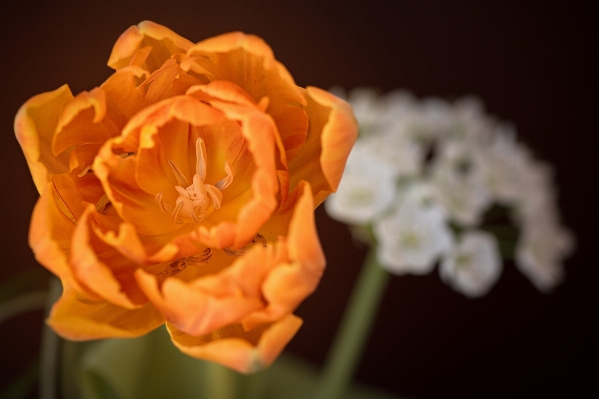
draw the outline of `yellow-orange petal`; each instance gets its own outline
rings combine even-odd
[[[238,248],[244,245],[255,236],[259,229],[268,219],[277,206],[276,196],[278,188],[275,157],[276,127],[271,118],[259,111],[238,105],[221,102],[212,102],[213,106],[221,111],[230,119],[241,121],[242,132],[257,167],[252,179],[252,198],[248,201],[244,200],[242,205],[239,198],[224,204],[216,215],[225,215],[230,212],[229,207],[235,210],[239,209],[235,224],[235,240],[232,246]]]
[[[67,103],[74,98],[67,84],[53,91],[40,94],[33,97],[23,104],[15,116],[14,128],[16,136],[22,148],[38,192],[41,194],[53,174],[69,172],[68,163],[69,155],[68,151],[58,156],[53,155],[51,146],[55,130],[60,116]]]
[[[209,333],[225,325],[236,322],[251,312],[261,307],[262,303],[258,297],[246,295],[230,282],[221,281],[221,276],[215,279],[219,281],[211,281],[204,283],[197,281],[187,283],[177,278],[167,278],[160,288],[158,284],[158,279],[154,275],[138,270],[135,275],[139,284],[155,307],[165,316],[167,320],[181,330],[194,335],[201,335]]]
[[[75,145],[97,143],[102,143],[108,139],[119,134],[119,130],[103,121],[106,114],[106,96],[104,91],[100,88],[96,88],[88,92],[83,92],[78,94],[74,99],[67,103],[58,121],[52,143],[52,151],[54,155],[58,155],[68,148]]]
[[[75,278],[72,270],[68,262],[68,250],[73,233],[75,229],[75,223],[62,211],[57,203],[55,198],[56,192],[53,185],[47,185],[34,208],[32,216],[29,234],[29,243],[38,261],[54,274],[74,288],[78,290],[83,290]]]
[[[111,114],[120,133],[131,117],[146,106],[147,102],[143,91],[138,90],[138,86],[149,77],[149,73],[144,69],[134,66],[129,66],[118,70],[114,73],[100,86],[106,94],[108,115]]]
[[[219,80],[217,80],[205,85],[197,85],[190,88],[186,94],[189,95],[200,92],[208,96],[213,97],[228,102],[258,109],[258,103],[244,90],[239,86],[232,82]]]
[[[279,355],[301,326],[302,320],[297,316],[290,314],[273,324],[260,327],[250,331],[246,331],[239,325],[228,326],[211,334],[200,336],[192,336],[184,333],[173,326],[167,323],[167,328],[174,344],[184,353],[190,356],[215,362],[231,368],[241,373],[251,373],[256,372],[270,365]]]
[[[92,216],[96,211],[95,207],[90,204],[86,208],[81,217],[73,234],[70,260],[75,276],[79,283],[105,300],[121,308],[130,309],[140,308],[147,303],[147,299],[135,282],[133,274],[138,266],[133,262],[108,245],[96,236],[95,220]]]
[[[219,109],[227,108],[232,109],[241,109],[243,114],[246,108],[264,112],[264,108],[268,106],[268,97],[263,97],[260,104],[256,103],[252,97],[240,87],[234,83],[226,81],[217,80],[205,85],[197,85],[190,88],[186,94],[201,101],[209,101],[211,105]],[[277,148],[276,159],[277,178],[279,180],[281,203],[285,202],[288,191],[289,174],[287,168],[287,151],[278,130],[278,127],[275,122],[272,128]],[[233,113],[229,113],[230,116],[235,117]],[[236,105],[241,107],[234,107]],[[307,128],[307,117],[306,122]]]
[[[164,317],[150,304],[133,310],[123,308],[102,300],[97,300],[75,290],[68,284],[63,284],[63,293],[60,299],[54,304],[47,322],[52,329],[64,338],[76,341],[107,338],[129,338],[141,336],[155,329],[164,323]]]
[[[272,219],[264,230],[272,232],[287,233],[287,241],[288,261],[280,263],[269,271],[261,285],[262,295],[267,303],[265,307],[251,314],[243,320],[244,327],[250,329],[260,324],[272,322],[295,310],[300,303],[315,290],[321,278],[325,265],[325,258],[319,241],[314,218],[312,193],[308,184],[300,181],[298,198],[293,210],[291,220],[288,221],[289,215],[284,213],[274,215]],[[285,231],[288,224],[288,232]]]
[[[151,46],[152,48],[145,60],[140,66],[151,72],[157,69],[172,55],[178,53],[184,53],[194,44],[171,30],[163,26],[150,21],[144,21],[136,26],[132,26],[121,35],[114,46],[107,64],[114,69],[119,69],[128,66],[134,58],[138,51],[147,52],[146,46]]]
[[[291,190],[295,188],[300,180],[305,180],[310,183],[314,193],[315,205],[319,205],[329,194],[336,191],[342,176],[349,153],[357,138],[358,128],[350,106],[346,102],[323,90],[313,87],[307,87],[306,92],[307,105],[306,111],[310,120],[310,125],[306,141],[297,155],[289,164],[289,169],[291,176]],[[316,158],[320,162],[315,162]]]
[[[272,50],[261,38],[239,32],[233,32],[207,39],[198,43],[189,49],[187,53],[190,58],[196,55],[204,57],[196,57],[194,61],[214,79],[232,82],[239,86],[253,98],[256,103],[260,102],[263,98],[268,98],[268,105],[266,112],[272,116],[285,149],[285,157],[290,160],[296,155],[307,137],[308,119],[302,107],[306,103],[300,90],[285,67],[275,59]],[[249,75],[246,71],[253,71]]]
[[[180,95],[185,93],[173,93],[173,82],[183,71],[174,59],[167,59],[161,67],[153,72],[151,74],[139,87],[138,89],[145,92],[145,99],[149,105],[174,95]]]

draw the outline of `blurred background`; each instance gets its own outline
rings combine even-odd
[[[193,42],[235,29],[263,37],[300,86],[313,85],[321,88],[371,86],[386,92],[396,88],[410,89],[417,97],[436,95],[448,98],[474,93],[483,99],[489,112],[517,125],[519,139],[531,147],[537,157],[554,164],[563,222],[577,237],[577,252],[566,261],[566,280],[550,295],[542,294],[508,261],[501,278],[486,297],[471,300],[451,290],[437,275],[392,277],[355,379],[359,382],[399,395],[421,398],[454,397],[598,397],[599,356],[597,298],[599,275],[597,265],[598,189],[598,144],[597,15],[591,11],[591,2],[365,2],[146,2],[124,1],[120,3],[83,1],[69,2],[3,2],[0,8],[1,177],[0,284],[22,270],[38,268],[27,242],[30,215],[38,196],[13,131],[12,123],[17,110],[30,96],[68,84],[74,94],[100,85],[112,71],[105,65],[114,42],[125,29],[146,19],[165,25]],[[319,289],[296,311],[306,322],[287,349],[318,366],[322,364],[367,249],[354,246],[346,226],[328,218],[322,207],[317,210],[317,222],[328,265]],[[0,390],[24,371],[39,352],[43,312],[37,311],[13,318],[0,325]]]

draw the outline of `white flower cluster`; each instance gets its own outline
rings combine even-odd
[[[439,263],[440,277],[454,289],[470,297],[484,296],[498,280],[503,266],[501,253],[514,257],[517,266],[540,291],[548,291],[561,281],[563,274],[562,260],[573,248],[572,234],[560,224],[550,166],[534,159],[526,147],[517,142],[514,127],[496,120],[485,113],[481,101],[474,97],[463,97],[451,103],[440,98],[416,99],[407,92],[399,91],[381,97],[369,89],[356,89],[346,96],[339,90],[332,89],[352,105],[360,125],[360,136],[348,160],[346,170],[337,192],[324,203],[330,217],[358,227],[353,231],[369,231],[376,241],[378,260],[393,274],[427,274]]]

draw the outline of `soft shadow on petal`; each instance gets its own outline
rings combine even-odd
[[[246,329],[253,328],[257,325],[272,322],[294,311],[301,302],[316,289],[325,267],[325,259],[318,237],[314,218],[312,193],[308,184],[304,182],[300,182],[297,202],[291,212],[275,215],[264,228],[269,229],[272,235],[273,230],[283,232],[288,225],[287,242],[288,260],[278,264],[269,271],[261,285],[262,294],[267,303],[265,307],[245,318],[242,323]],[[289,222],[289,217],[292,212],[292,216]]]
[[[101,182],[93,172],[92,165],[101,145],[99,144],[80,145],[72,151],[69,160],[70,173],[68,174],[79,195],[79,202],[97,203],[104,194]]]
[[[188,56],[196,56],[195,62],[212,74],[214,79],[232,82],[239,86],[253,98],[255,102],[259,102],[264,98],[268,98],[268,106],[266,112],[271,115],[276,125],[286,152],[286,158],[291,159],[295,156],[305,141],[308,127],[308,119],[302,107],[305,103],[301,90],[295,84],[294,80],[284,66],[275,59],[271,48],[261,39],[252,35],[246,35],[240,32],[232,32],[201,41],[188,50]],[[253,71],[249,75],[246,71]]]
[[[36,95],[23,104],[17,113],[14,123],[14,130],[17,138],[22,148],[37,189],[41,195],[52,174],[64,173],[68,172],[68,163],[69,155],[68,151],[58,156],[53,155],[51,147],[54,134],[59,118],[66,104],[74,98],[67,84],[56,90]]]
[[[114,115],[114,119],[118,121],[119,133],[132,116],[146,106],[145,94],[137,87],[149,76],[148,72],[138,67],[130,66],[121,69],[112,74],[101,86],[106,94],[107,109],[109,114]]]
[[[164,317],[150,304],[140,308],[132,310],[123,308],[102,300],[95,300],[84,294],[63,283],[64,289],[62,296],[54,305],[47,321],[48,325],[62,337],[76,341],[107,338],[125,338],[141,336],[155,329],[164,323]]]
[[[109,120],[103,121],[106,114],[106,93],[100,88],[96,88],[88,92],[85,91],[79,94],[66,105],[59,119],[53,139],[52,144],[52,149],[54,156],[58,155],[68,148],[77,145],[102,143],[110,138],[118,135],[121,132],[111,125]]]
[[[278,189],[278,181],[276,171],[275,153],[276,127],[271,118],[259,111],[233,104],[217,102],[212,105],[221,111],[230,119],[241,122],[242,132],[257,168],[252,179],[252,199],[240,206],[235,227],[235,241],[231,244],[235,249],[244,245],[253,238],[260,228],[268,219],[277,206],[276,196]]]
[[[75,228],[75,223],[61,211],[55,199],[56,191],[53,185],[47,185],[36,205],[33,211],[29,234],[29,243],[35,254],[36,259],[49,270],[63,281],[81,291],[82,289],[76,280],[73,272],[67,261],[71,238]]]
[[[194,44],[171,30],[163,26],[150,21],[144,21],[136,26],[132,26],[123,33],[118,39],[114,46],[107,64],[114,69],[120,69],[129,65],[138,51],[147,51],[146,47],[151,45],[151,50],[142,64],[141,67],[151,72],[159,68],[172,55],[178,53],[184,53]]]
[[[310,120],[310,126],[305,144],[294,159],[290,161],[289,168],[291,179],[291,190],[295,188],[300,180],[305,180],[310,183],[314,192],[315,205],[319,205],[330,193],[335,192],[341,179],[347,158],[357,137],[358,129],[350,105],[325,91],[314,87],[308,87],[305,92],[308,103],[306,111]],[[316,158],[320,162],[315,162]]]
[[[96,234],[96,223],[92,216],[96,211],[94,205],[88,205],[78,223],[73,235],[72,242],[70,263],[79,282],[104,299],[122,308],[133,309],[138,308],[147,303],[147,299],[136,283],[133,274],[138,266],[101,240]]]
[[[167,328],[174,344],[184,353],[194,357],[220,363],[242,373],[251,373],[259,371],[272,363],[299,329],[302,323],[301,319],[293,315],[289,315],[275,323],[261,326],[247,332],[239,325],[231,325],[207,335],[193,336],[184,333],[168,323]]]
[[[166,278],[161,286],[158,277],[140,270],[136,272],[136,279],[152,303],[166,316],[167,320],[184,332],[194,335],[204,335],[232,323],[236,323],[245,316],[263,307],[260,285],[266,273],[286,258],[284,253],[273,248],[256,247],[242,257],[236,258],[234,263],[230,265],[232,258],[221,251],[213,250],[213,255],[204,266],[199,264],[196,279],[188,283],[177,278]]]
[[[139,186],[135,176],[136,161],[135,156],[124,158],[113,152],[113,145],[119,139],[105,143],[95,161],[93,167],[96,175],[102,183],[107,197],[122,219],[133,224],[140,234],[157,235],[173,232],[181,228],[173,223],[170,215],[161,211],[155,200],[155,195],[149,194]],[[129,148],[130,151],[137,151],[137,148]],[[154,177],[160,179],[161,175]]]

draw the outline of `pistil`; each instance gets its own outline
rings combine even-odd
[[[205,183],[207,172],[207,155],[204,141],[202,138],[198,138],[195,145],[196,155],[196,164],[195,173],[192,180],[192,184],[190,184],[185,176],[170,158],[168,162],[178,183],[174,188],[179,194],[175,202],[174,207],[164,201],[162,191],[156,194],[155,199],[161,210],[166,213],[171,213],[171,218],[174,224],[183,224],[191,221],[197,223],[204,219],[211,211],[220,208],[222,201],[222,190],[226,189],[233,181],[234,173],[232,168],[227,161],[224,166],[226,176],[213,185]]]

